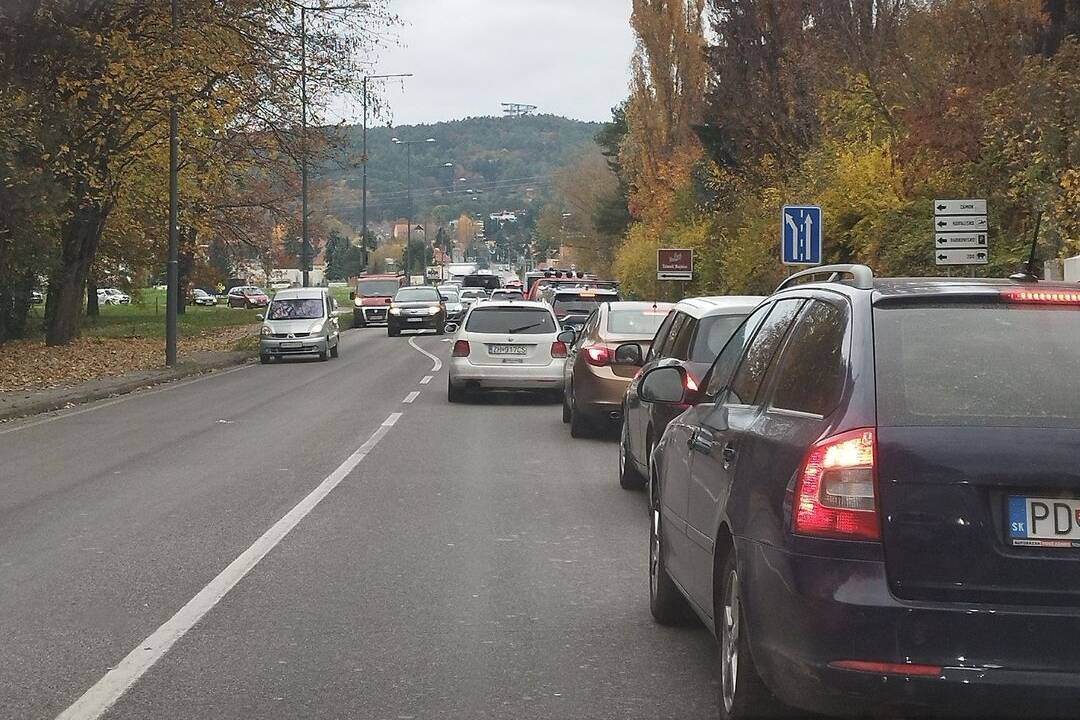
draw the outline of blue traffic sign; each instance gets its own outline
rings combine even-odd
[[[821,263],[822,249],[822,212],[819,206],[784,206],[781,219],[782,229],[782,262],[786,265],[816,265]]]

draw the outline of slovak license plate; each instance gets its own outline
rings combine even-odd
[[[522,356],[526,355],[527,351],[526,347],[518,345],[500,344],[489,345],[489,355],[499,355]]]
[[[282,342],[281,345],[284,348],[298,348],[302,346],[302,342]]]
[[[1054,547],[1073,548],[1080,547],[1080,498],[1044,498],[1020,496],[1009,496],[1007,501],[1008,519],[1008,536],[1012,546],[1033,547]]]

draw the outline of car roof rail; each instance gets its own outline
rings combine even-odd
[[[774,292],[778,292],[795,284],[797,280],[824,275],[828,276],[824,282],[837,282],[845,275],[850,276],[854,282],[854,286],[860,289],[868,290],[873,288],[874,275],[872,270],[867,266],[859,264],[837,264],[833,265],[819,266],[796,272],[783,280]]]

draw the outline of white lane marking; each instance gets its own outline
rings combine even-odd
[[[442,367],[442,361],[436,356],[418,346],[415,342],[415,338],[410,338],[409,343],[413,348],[428,357],[433,361],[432,373],[437,373]]]
[[[138,390],[126,393],[119,397],[105,401],[93,401],[85,407],[67,412],[62,409],[54,412],[60,413],[48,417],[28,422],[22,423],[17,419],[10,420],[15,426],[0,430],[0,435],[39,426],[54,421],[87,413],[115,405],[136,398],[146,397],[193,384],[204,380],[237,372],[255,367],[255,365],[250,363],[223,370],[208,371],[193,378],[180,381],[162,383],[154,389],[143,391]]]
[[[409,404],[413,403],[419,394],[419,391],[412,391],[403,399],[403,403]]]
[[[420,380],[420,384],[423,385],[430,383],[434,376],[428,375],[426,376],[425,376]]]
[[[354,470],[389,431],[402,414],[393,412],[364,443],[313,490],[235,559],[167,621],[145,639],[70,706],[57,716],[57,720],[97,720],[160,659],[167,653],[174,643],[186,634],[243,578],[276,546],[332,491]]]

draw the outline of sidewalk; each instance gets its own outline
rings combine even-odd
[[[101,377],[67,387],[0,391],[0,421],[52,411],[75,405],[132,392],[139,389],[241,364],[249,361],[254,357],[252,352],[242,351],[205,351],[186,354],[182,363],[173,368],[160,368],[132,371],[122,375]]]

